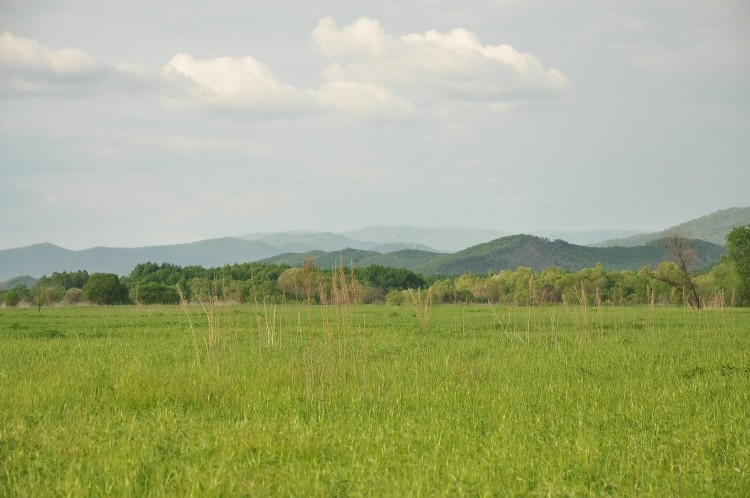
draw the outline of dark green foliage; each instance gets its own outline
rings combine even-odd
[[[11,307],[15,307],[20,303],[23,298],[23,292],[21,287],[16,287],[8,291],[4,292],[3,297],[3,301],[6,306]]]
[[[427,283],[425,278],[409,270],[402,268],[395,268],[378,265],[371,265],[364,268],[357,269],[355,272],[357,278],[362,282],[385,291],[424,288]]]
[[[122,284],[118,276],[110,273],[93,273],[82,290],[84,299],[96,304],[107,305],[124,304],[128,302],[128,290],[126,286]]]
[[[79,270],[74,272],[53,272],[50,277],[50,281],[60,286],[65,290],[73,288],[83,288],[89,279],[89,273],[85,270]]]
[[[135,300],[140,303],[145,304],[178,304],[180,300],[179,294],[175,286],[170,286],[156,282],[147,282],[136,287],[136,293]]]
[[[741,305],[750,305],[750,225],[734,228],[727,236],[727,254],[728,258],[732,263],[739,278],[738,298]]]

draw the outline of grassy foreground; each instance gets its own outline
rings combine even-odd
[[[708,310],[600,307],[492,308],[488,306],[388,307],[272,306],[47,308],[0,310],[0,496],[566,496],[750,496],[750,309]]]

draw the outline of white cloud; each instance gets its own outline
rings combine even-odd
[[[0,36],[0,64],[5,68],[34,70],[54,73],[62,75],[75,75],[96,73],[101,70],[101,65],[91,56],[80,50],[65,48],[57,50],[52,50],[42,45],[38,41],[16,36],[4,31]]]
[[[451,102],[478,103],[488,109],[500,109],[509,104],[557,98],[569,88],[569,80],[559,70],[545,67],[536,57],[505,44],[493,45],[482,44],[474,33],[460,28],[446,33],[432,30],[422,34],[413,33],[398,37],[385,32],[378,21],[364,17],[339,29],[331,18],[322,19],[312,33],[313,43],[328,60],[328,65],[321,71],[319,84],[314,88],[297,88],[277,77],[269,65],[251,56],[199,58],[189,53],[174,54],[160,72],[135,65],[103,63],[84,51],[70,48],[51,49],[34,40],[5,32],[0,35],[0,91],[39,94],[68,93],[90,94],[109,89],[131,89],[138,85],[160,85],[167,108],[216,111],[239,115],[244,118],[261,118],[318,113],[338,113],[355,118],[400,119],[412,117],[421,111],[433,114],[437,108],[447,109]]]
[[[188,87],[189,99],[171,99],[171,104],[188,106],[199,103],[231,110],[244,109],[301,109],[313,105],[310,95],[280,81],[267,65],[249,56],[243,57],[219,57],[207,59],[197,59],[189,54],[176,54],[163,69],[168,76],[185,78],[189,83]]]
[[[81,92],[85,88],[89,89],[107,87],[131,88],[144,85],[151,76],[148,71],[139,66],[123,64],[114,66],[99,61],[87,53],[77,49],[65,48],[53,50],[32,39],[14,35],[8,32],[3,32],[0,37],[0,90],[16,93],[46,94],[67,91]]]
[[[266,118],[269,114],[282,115],[318,112],[339,111],[354,117],[371,117],[394,118],[409,116],[413,106],[399,98],[387,87],[374,83],[341,79],[325,82],[316,90],[298,89],[279,80],[269,66],[251,57],[220,57],[205,59],[197,59],[188,54],[178,54],[171,59],[164,69],[166,76],[173,78],[177,77],[187,80],[187,96],[169,99],[168,104],[174,107],[200,107],[223,110],[248,116],[255,114]]]
[[[508,44],[483,45],[474,33],[460,28],[445,34],[434,30],[422,34],[409,34],[398,38],[386,33],[376,20],[363,17],[339,29],[331,18],[322,19],[311,35],[314,44],[330,63],[322,72],[320,85],[314,89],[298,89],[280,80],[269,66],[251,56],[198,59],[189,54],[176,54],[164,68],[165,74],[175,79],[183,79],[188,83],[186,96],[169,99],[168,104],[174,107],[201,107],[240,113],[246,116],[258,115],[337,111],[353,117],[399,119],[414,115],[422,104],[431,109],[439,102],[455,100],[488,104],[493,108],[520,101],[556,98],[568,90],[571,85],[564,74],[553,68],[547,68],[533,55],[520,52]]]
[[[387,34],[375,19],[362,18],[339,30],[330,18],[322,19],[313,33],[313,40],[321,53],[333,61],[322,76],[328,81],[360,81],[397,88],[406,92],[423,94],[426,89],[439,90],[439,98],[498,103],[528,99],[556,98],[570,88],[568,77],[555,68],[546,68],[534,55],[520,52],[509,44],[483,45],[473,32],[463,29],[455,29],[447,33],[431,30],[423,34],[413,33],[398,37]]]
[[[415,110],[414,105],[396,96],[390,88],[375,83],[354,81],[342,79],[338,79],[325,83],[315,94],[321,104],[335,108],[351,116],[358,117],[366,116],[388,118],[402,118],[410,116]]]
[[[339,30],[332,18],[328,17],[320,20],[318,25],[312,34],[313,41],[322,53],[330,59],[338,59],[350,56],[357,58],[363,54],[373,57],[382,57],[388,54],[393,44],[394,39],[383,31],[378,21],[363,17]]]

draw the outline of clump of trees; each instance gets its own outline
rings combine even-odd
[[[92,303],[103,305],[126,304],[129,302],[129,293],[128,289],[120,280],[118,275],[110,273],[93,273],[90,277],[82,289],[82,295],[84,299]]]

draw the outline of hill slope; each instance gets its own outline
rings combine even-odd
[[[520,266],[530,267],[536,271],[541,271],[552,266],[572,271],[593,267],[601,262],[607,270],[638,270],[647,265],[654,266],[661,262],[670,260],[670,254],[657,242],[642,246],[628,247],[597,248],[570,244],[561,240],[552,241],[529,235],[516,235],[499,239],[472,247],[454,254],[440,256],[413,269],[422,273],[443,274],[460,274],[468,271],[476,273],[497,272],[504,269],[513,270]],[[718,262],[724,251],[723,247],[702,241],[693,241],[699,259],[696,263],[696,267],[701,268],[710,266]]]
[[[612,247],[616,246],[629,247],[643,245],[666,236],[670,232],[678,232],[683,233],[692,238],[706,241],[718,245],[725,245],[726,236],[733,227],[750,225],[750,207],[737,207],[718,211],[711,214],[685,222],[662,231],[617,239],[609,240],[592,245],[596,247]]]
[[[644,246],[628,247],[596,248],[571,244],[561,240],[554,241],[529,235],[514,235],[477,245],[453,254],[440,254],[415,250],[398,251],[386,254],[352,249],[334,252],[314,251],[305,253],[280,255],[261,261],[269,263],[282,263],[300,267],[305,258],[309,257],[317,267],[330,268],[342,262],[347,266],[363,267],[372,264],[405,268],[425,274],[459,275],[468,272],[483,274],[489,271],[496,272],[506,269],[513,270],[523,265],[540,271],[552,266],[572,271],[593,267],[601,262],[607,270],[639,270],[645,266],[656,266],[660,262],[670,260],[670,255],[657,241]],[[695,267],[702,268],[715,264],[724,252],[724,247],[702,241],[693,241],[699,259]]]
[[[414,268],[427,263],[433,259],[440,257],[441,253],[411,249],[395,251],[384,254],[373,251],[367,251],[355,249],[345,249],[341,251],[326,252],[322,251],[311,251],[304,253],[279,255],[260,261],[264,263],[274,263],[300,267],[306,258],[310,258],[313,264],[321,268],[331,268],[341,263],[346,266],[363,267],[375,264],[397,268]]]

